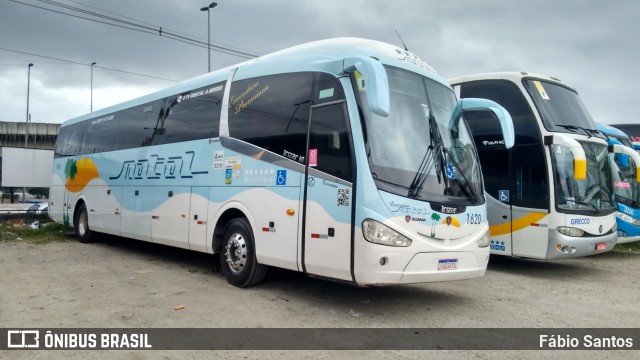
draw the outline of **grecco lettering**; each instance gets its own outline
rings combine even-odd
[[[571,219],[571,225],[585,225],[590,224],[590,219],[588,218],[581,218],[579,219]]]

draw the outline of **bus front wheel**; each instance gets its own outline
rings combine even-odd
[[[85,243],[89,243],[94,241],[94,236],[93,232],[89,229],[89,221],[87,209],[85,204],[83,203],[78,209],[75,216],[74,227],[76,236],[80,242]]]
[[[258,263],[256,258],[255,245],[250,226],[245,218],[238,218],[230,221],[224,232],[222,246],[220,252],[220,260],[222,271],[225,277],[230,284],[241,288],[252,286],[262,281],[266,274],[267,266]]]

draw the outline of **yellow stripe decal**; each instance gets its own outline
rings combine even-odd
[[[530,226],[531,223],[536,223],[542,219],[547,216],[547,213],[542,213],[532,212],[511,222],[508,222],[496,225],[490,226],[490,236],[497,236],[506,234],[517,231]]]

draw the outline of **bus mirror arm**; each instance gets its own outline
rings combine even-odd
[[[586,155],[582,147],[579,142],[572,138],[561,134],[553,134],[555,135],[545,136],[544,141],[544,145],[549,145],[553,144],[567,146],[570,150],[574,159],[574,180],[586,180],[586,170],[587,168]]]
[[[636,167],[636,182],[640,183],[640,154],[634,150],[623,145],[611,144],[608,149],[610,153],[624,154],[629,156],[634,162]]]
[[[461,116],[464,111],[491,111],[497,118],[500,124],[506,148],[509,149],[514,146],[515,139],[513,122],[511,117],[507,110],[498,104],[490,100],[474,98],[466,98],[458,100],[452,114],[450,121],[450,125],[453,125],[456,120]]]
[[[390,109],[389,86],[386,72],[382,64],[378,61],[372,58],[360,56],[345,58],[343,61],[343,71],[347,73],[352,72],[356,70],[362,74],[366,86],[368,107],[374,113],[384,117],[388,117]]]

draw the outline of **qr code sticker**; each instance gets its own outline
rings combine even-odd
[[[350,189],[338,189],[337,192],[337,206],[349,206],[350,193]]]

